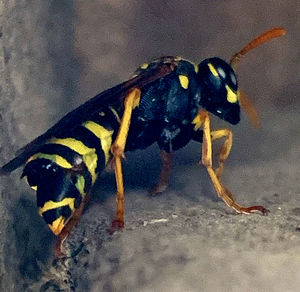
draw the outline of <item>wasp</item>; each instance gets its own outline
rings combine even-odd
[[[171,168],[172,152],[183,147],[191,140],[202,142],[202,156],[201,161],[208,173],[218,196],[230,207],[239,213],[249,214],[256,211],[266,214],[268,210],[262,206],[243,207],[236,203],[231,193],[220,180],[223,170],[225,161],[228,157],[232,146],[232,132],[228,129],[210,130],[210,113],[235,126],[240,120],[240,108],[244,110],[255,127],[259,125],[259,120],[256,110],[244,92],[239,89],[237,77],[234,69],[239,59],[251,50],[263,43],[285,34],[284,28],[273,28],[254,39],[238,53],[234,55],[229,63],[218,57],[205,59],[197,65],[180,57],[166,56],[140,66],[132,78],[97,95],[66,115],[47,131],[19,150],[14,158],[0,169],[2,175],[7,174],[25,164],[21,178],[25,178],[30,187],[36,191],[38,211],[58,239],[56,247],[57,254],[61,254],[62,244],[80,218],[92,188],[98,176],[107,165],[112,162],[115,174],[117,189],[117,198],[116,217],[112,224],[116,228],[124,227],[124,191],[122,169],[122,160],[125,156],[123,152],[144,149],[156,142],[161,150],[162,166],[160,177],[157,183],[150,192],[154,194],[164,191],[167,186]],[[212,142],[221,138],[225,139],[218,156],[217,167],[213,168],[212,155]]]

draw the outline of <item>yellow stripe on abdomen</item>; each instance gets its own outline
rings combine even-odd
[[[101,146],[103,151],[105,155],[105,165],[108,161],[110,156],[110,150],[112,142],[112,136],[114,131],[113,130],[109,130],[97,123],[93,121],[87,121],[82,125],[86,128],[91,131],[94,135],[98,137],[101,143]]]
[[[75,205],[74,207],[75,202],[75,198],[66,198],[61,201],[57,202],[55,202],[51,200],[47,201],[44,205],[44,206],[39,208],[39,213],[41,217],[43,213],[49,210],[56,209],[60,207],[67,206],[69,206],[72,211],[76,210],[75,209]]]
[[[85,186],[85,178],[83,176],[79,175],[77,178],[77,181],[75,185],[78,190],[83,197],[86,195],[84,190]]]
[[[82,155],[84,161],[92,177],[92,183],[96,182],[97,177],[96,170],[98,157],[96,153],[96,149],[87,147],[84,143],[74,138],[51,138],[47,143],[63,145],[71,149],[81,155]]]
[[[28,159],[27,163],[35,159],[41,158],[48,159],[54,162],[58,165],[62,167],[62,168],[66,168],[68,169],[72,168],[72,166],[66,159],[61,156],[57,154],[50,154],[40,153],[40,152],[35,154]]]
[[[84,143],[74,138],[52,138],[46,143],[57,144],[62,145],[67,147],[73,150],[79,154],[82,155],[84,155],[91,152],[95,152],[95,150],[94,148],[90,148],[85,145],[84,144]]]

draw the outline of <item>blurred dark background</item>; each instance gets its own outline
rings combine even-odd
[[[282,202],[296,202],[299,195],[299,147],[300,137],[299,122],[300,102],[298,97],[300,89],[300,33],[300,1],[249,1],[221,1],[177,0],[167,1],[147,0],[131,1],[55,1],[23,0],[16,2],[10,0],[2,4],[1,55],[1,161],[5,162],[12,158],[14,151],[39,135],[66,113],[101,91],[128,79],[140,64],[164,55],[179,55],[196,63],[208,57],[219,56],[228,60],[254,37],[272,27],[281,26],[286,28],[287,36],[272,41],[250,53],[238,64],[237,71],[240,85],[257,107],[261,116],[262,126],[260,131],[253,130],[246,118],[234,128],[235,142],[228,166],[228,176],[226,182],[236,190],[249,188],[252,203],[270,193],[283,193]],[[88,285],[82,274],[97,252],[97,247],[89,257],[65,263],[52,262],[54,238],[36,213],[35,199],[26,185],[18,180],[20,171],[2,180],[0,215],[6,223],[1,228],[2,235],[0,269],[1,285],[10,291],[19,291],[20,287],[27,291],[64,291],[76,287],[94,290],[98,286]],[[110,174],[104,174],[104,179],[97,183],[94,202],[85,215],[88,220],[100,216],[95,222],[84,221],[78,228],[79,237],[74,237],[70,244],[77,244],[83,234],[90,238],[95,230],[85,231],[91,226],[105,226],[100,231],[101,243],[92,241],[91,246],[101,247],[103,242],[112,240],[103,232],[112,215],[114,180]],[[210,201],[214,201],[214,193],[207,185],[209,181],[204,179],[204,185],[198,188],[199,177],[189,167],[199,160],[200,151],[198,145],[193,145],[178,153],[175,165],[175,177],[170,184],[172,189],[181,193],[193,193],[185,200],[199,203],[195,190],[206,193]],[[128,190],[138,190],[149,187],[152,182],[147,178],[156,176],[159,171],[159,161],[156,148],[152,147],[146,154],[137,153],[129,156],[125,173]],[[133,205],[129,219],[135,222],[135,216],[147,217],[149,210],[146,203],[132,195],[142,206]],[[92,211],[97,203],[105,203],[105,197],[110,197],[108,210]],[[213,128],[229,126],[214,119]],[[234,179],[234,175],[250,181],[246,184]],[[266,175],[271,179],[258,183],[258,178]],[[98,290],[110,291],[112,287],[107,284]],[[129,287],[145,287],[136,279],[137,284]],[[247,200],[247,195],[242,193],[240,200]],[[99,275],[110,275],[101,269]],[[173,206],[181,205],[174,198]],[[142,207],[145,213],[138,213]],[[120,268],[115,262],[111,265]]]

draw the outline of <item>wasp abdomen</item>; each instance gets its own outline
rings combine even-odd
[[[23,172],[22,177],[26,177],[28,183],[37,193],[37,204],[39,209],[39,213],[44,219],[54,233],[59,234],[66,223],[73,213],[80,205],[86,195],[91,189],[99,173],[103,170],[110,159],[111,155],[110,149],[118,128],[120,120],[118,111],[110,107],[96,114],[80,125],[48,140],[44,145],[40,146],[37,152],[29,158]]]

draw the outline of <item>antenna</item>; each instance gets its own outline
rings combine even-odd
[[[267,31],[255,38],[249,43],[240,51],[234,55],[231,59],[230,64],[233,68],[238,63],[241,58],[242,57],[250,51],[264,43],[269,41],[274,38],[282,36],[286,34],[286,30],[284,28],[279,27],[275,28],[274,28]]]
[[[274,38],[282,36],[286,34],[286,30],[280,27],[276,27],[267,31],[255,38],[249,43],[240,51],[233,56],[230,61],[230,65],[234,68],[241,58],[245,55],[250,51],[264,43]],[[254,128],[258,128],[260,124],[260,121],[258,113],[255,107],[247,96],[243,91],[239,90],[239,100],[241,108],[244,110]]]

